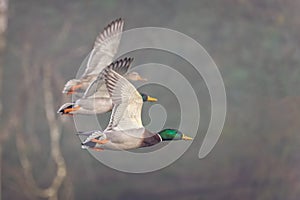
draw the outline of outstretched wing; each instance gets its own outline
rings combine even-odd
[[[83,75],[82,76],[98,74],[108,65],[112,62],[114,57],[117,52],[120,41],[124,23],[123,19],[120,18],[112,22],[107,26],[104,29],[98,36],[95,41],[94,46],[91,52],[87,63],[87,67]]]
[[[90,96],[94,94],[97,96],[106,97],[106,96],[109,97],[109,95],[105,84],[104,83],[104,70],[102,70],[102,72],[98,75],[97,79],[90,83],[89,87],[86,90],[83,96],[83,98],[89,97]],[[133,60],[133,58],[129,57],[130,58],[125,57],[124,59],[121,59],[114,62],[107,66],[105,69],[110,69],[116,72],[121,75],[123,75],[127,73],[130,67]]]
[[[110,121],[106,129],[107,130],[125,130],[143,128],[142,122],[141,120],[141,116],[143,101],[141,96],[136,89],[127,79],[110,69],[104,70],[105,83],[114,105],[111,116]]]

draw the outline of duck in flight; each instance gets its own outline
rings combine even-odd
[[[104,131],[91,131],[79,133],[81,135],[87,136],[86,138],[82,143],[82,148],[87,149],[89,148],[98,151],[106,149],[117,150],[126,150],[152,146],[163,141],[178,140],[192,140],[192,138],[185,135],[180,131],[175,129],[165,129],[157,133],[153,133],[149,131],[143,126],[141,118],[143,99],[141,95],[131,83],[124,77],[111,69],[106,69],[104,72],[104,79],[106,87],[114,105],[108,126]]]
[[[67,82],[64,87],[62,93],[71,94],[82,92],[86,91],[90,84],[92,82],[96,79],[101,71],[107,66],[112,63],[115,55],[116,55],[119,45],[124,24],[124,20],[120,18],[113,21],[105,27],[103,31],[99,33],[97,37],[92,50],[89,55],[85,70],[79,79],[72,79]],[[127,75],[130,80],[145,80],[135,72],[133,72],[132,76]]]

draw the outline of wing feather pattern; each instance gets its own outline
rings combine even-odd
[[[114,57],[117,52],[118,48],[121,38],[122,30],[123,32],[124,20],[120,18],[115,20],[105,27],[103,31],[98,35],[94,44],[94,46],[89,56],[87,64],[87,68],[82,76],[99,74],[104,68],[112,62]]]
[[[106,129],[107,130],[125,130],[143,128],[142,122],[141,120],[141,116],[143,101],[141,96],[136,89],[128,80],[111,69],[104,70],[105,83],[114,105],[111,116],[110,121]]]
[[[130,67],[133,60],[133,58],[129,57],[130,58],[125,57],[124,59],[121,59],[114,62],[109,65],[103,70],[102,71],[94,81],[90,83],[89,87],[86,90],[83,96],[83,98],[86,98],[90,96],[95,94],[101,96],[109,97],[109,95],[107,91],[106,86],[104,82],[104,73],[105,69],[111,69],[118,73],[118,74],[123,75],[127,73]]]

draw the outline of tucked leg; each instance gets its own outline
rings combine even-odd
[[[97,139],[93,139],[90,141],[100,144],[106,144],[106,143],[110,141],[106,139],[102,140]]]
[[[102,148],[94,147],[90,149],[92,149],[92,150],[97,151],[100,152],[98,151],[103,151],[105,149]]]
[[[68,108],[64,110],[64,114],[70,114],[68,113],[76,111],[81,108],[80,107],[80,106],[76,106],[72,108]]]
[[[67,91],[68,96],[69,94],[73,94],[77,91],[76,90],[82,87],[82,84],[80,84],[72,86],[68,92]]]

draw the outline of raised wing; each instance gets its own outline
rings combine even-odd
[[[111,116],[110,121],[106,129],[107,130],[125,130],[143,128],[142,122],[141,120],[141,116],[143,101],[141,96],[135,88],[127,79],[110,69],[104,71],[105,83],[114,105]]]
[[[109,96],[104,80],[104,70],[102,70],[102,72],[98,75],[97,79],[92,82],[86,90],[83,96],[83,98],[86,98],[95,94],[97,96],[104,97]],[[130,67],[133,60],[133,58],[129,57],[130,58],[125,57],[124,59],[121,59],[114,62],[109,65],[105,68],[106,70],[110,69],[116,72],[121,75],[123,75],[127,73]]]
[[[117,52],[120,41],[124,23],[123,19],[120,18],[112,22],[106,27],[104,29],[97,37],[87,63],[87,67],[83,75],[82,76],[98,74],[108,65],[112,62],[114,57]]]

